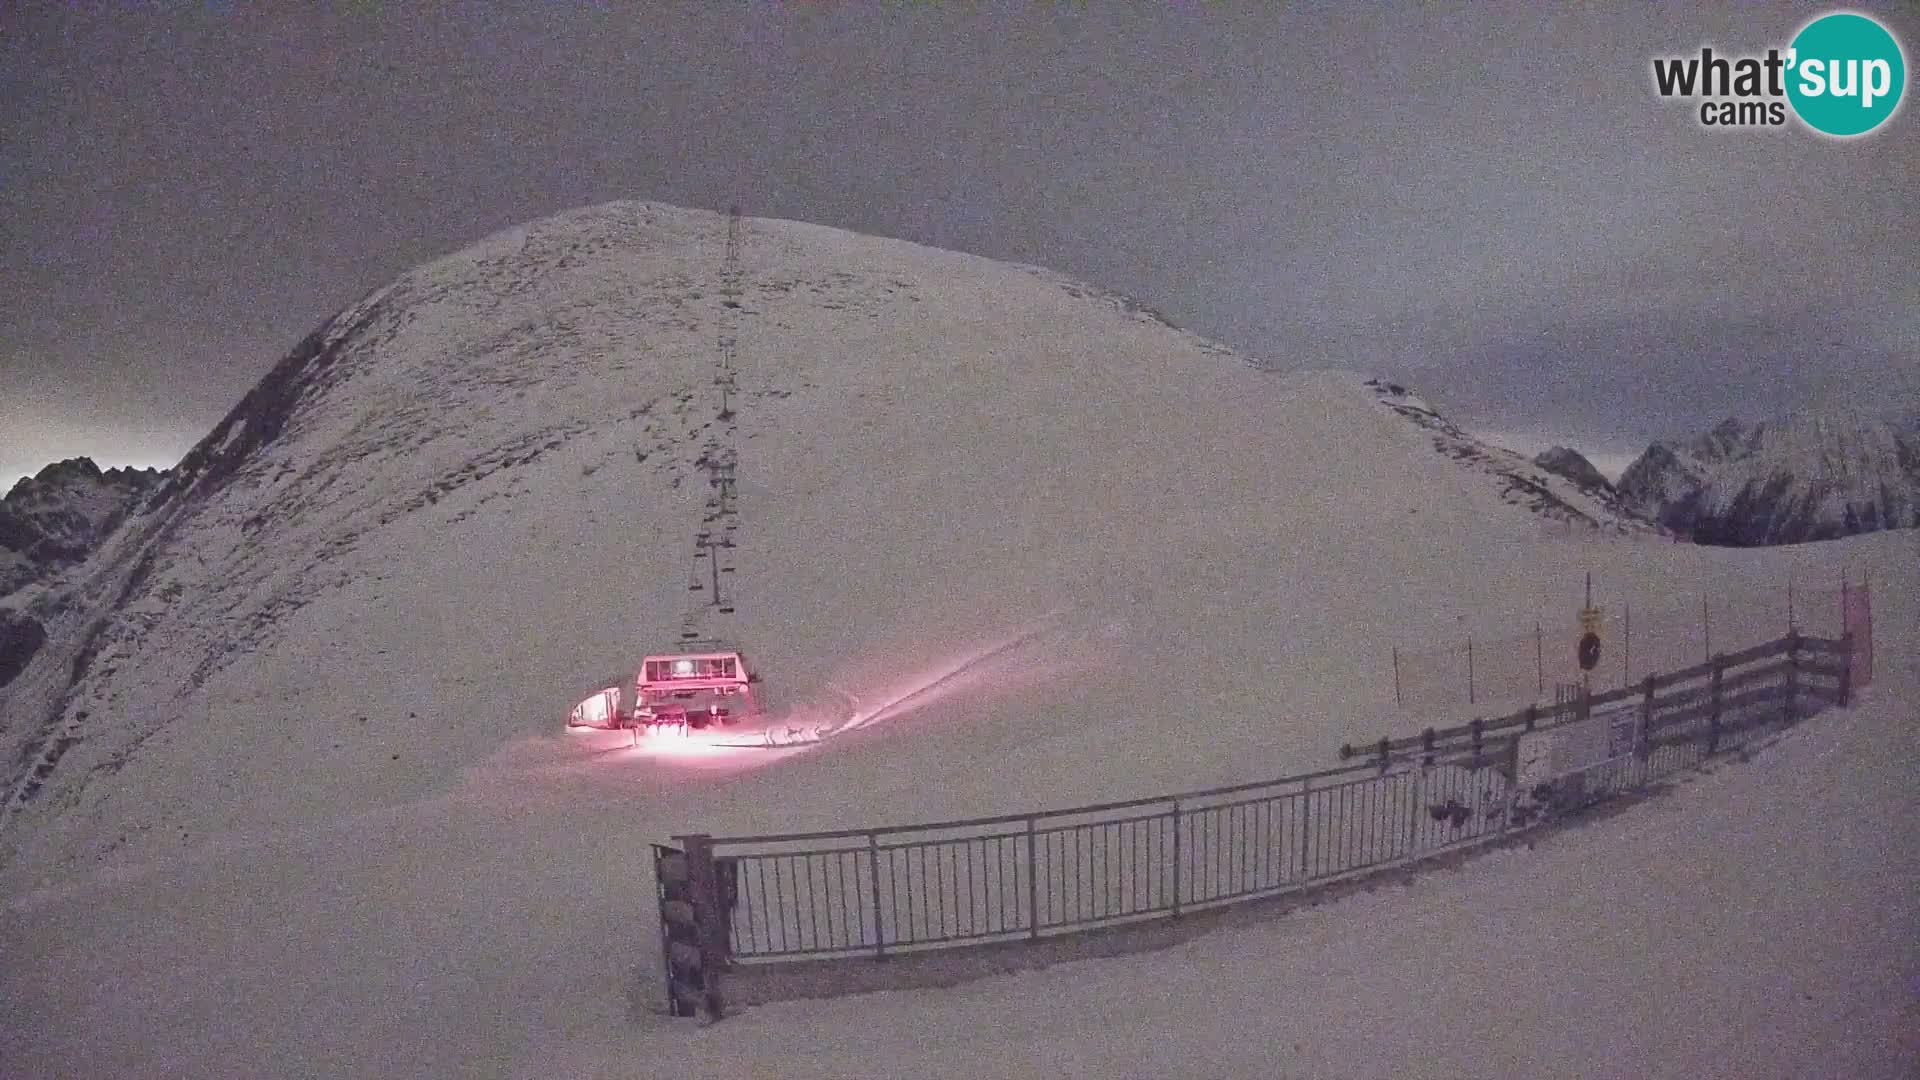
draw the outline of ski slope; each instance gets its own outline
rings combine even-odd
[[[1769,555],[1866,564],[1879,582],[1880,678],[1855,709],[1824,714],[1767,750],[1620,815],[1546,841],[1267,924],[1223,930],[1158,954],[1084,962],[947,989],[755,1007],[709,1030],[646,1012],[658,992],[646,843],[674,828],[801,794],[824,777],[879,779],[902,768],[894,739],[876,730],[809,751],[761,751],[639,763],[615,749],[597,757],[548,737],[509,744],[444,793],[396,807],[336,813],[299,830],[202,840],[183,853],[14,896],[3,913],[0,1054],[19,1075],[658,1076],[1176,1076],[1903,1077],[1916,1063],[1916,897],[1920,671],[1914,662],[1920,561],[1911,538],[1884,534]],[[965,783],[972,761],[919,772],[930,810]]]
[[[53,642],[0,701],[0,756],[14,771],[0,813],[0,889],[50,884],[71,873],[180,853],[210,835],[301,827],[345,807],[393,805],[438,792],[509,740],[549,736],[577,700],[693,629],[734,641],[766,677],[767,704],[806,717],[900,696],[979,650],[1053,621],[1049,642],[893,718],[901,768],[878,777],[825,774],[779,799],[687,805],[679,825],[763,829],[922,813],[956,817],[1019,802],[1098,799],[1260,775],[1323,754],[1390,704],[1381,613],[1408,633],[1497,627],[1575,602],[1577,570],[1498,573],[1539,519],[1507,502],[1496,480],[1452,461],[1351,372],[1278,375],[1099,291],[1035,269],[798,223],[746,220],[730,293],[724,216],[629,202],[573,212],[512,230],[403,275],[310,337],[181,464],[168,489],[99,552],[87,590],[48,628]],[[696,537],[708,513],[705,462],[725,443],[738,454],[732,615],[701,607]],[[714,385],[723,334],[737,342],[729,416]],[[923,778],[959,760],[969,765],[930,791]]]
[[[197,451],[183,489],[122,530],[93,562],[92,594],[0,704],[9,761],[42,724],[72,739],[44,786],[0,823],[0,1063],[25,1076],[1029,1075],[1416,1075],[1488,1072],[1592,1076],[1668,1060],[1749,1077],[1854,1053],[1852,1075],[1893,1075],[1892,1032],[1913,968],[1890,934],[1913,926],[1911,819],[1917,534],[1892,533],[1800,548],[1723,552],[1655,542],[1544,543],[1529,513],[1381,403],[1358,373],[1273,374],[1074,283],[1021,267],[790,223],[748,222],[742,309],[721,305],[722,218],[623,203],[536,223],[414,272],[345,314],[268,410],[239,414]],[[1013,811],[1234,782],[1321,766],[1354,731],[1404,730],[1378,665],[1383,644],[1572,610],[1589,569],[1603,604],[1836,579],[1843,569],[1873,574],[1882,633],[1880,684],[1862,709],[1821,721],[1765,756],[1606,825],[1433,882],[1142,957],[1077,965],[950,991],[759,1008],[708,1031],[649,1013],[658,970],[647,843],[682,831],[772,831]],[[858,720],[826,743],[787,749],[633,751],[619,735],[568,736],[558,729],[572,703],[683,626],[713,339],[723,325],[740,341],[738,611],[701,627],[740,640],[786,715]],[[1778,982],[1802,970],[1817,1000],[1790,1015]],[[1705,993],[1711,1038],[1668,991]],[[1593,1066],[1608,1033],[1633,1051]],[[1778,630],[1716,626],[1729,642]],[[1456,970],[1470,993],[1439,993]]]

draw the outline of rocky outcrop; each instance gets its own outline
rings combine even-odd
[[[89,458],[80,457],[49,465],[33,477],[21,479],[0,502],[0,598],[84,560],[125,516],[127,512],[165,479],[167,473],[156,469],[113,468],[103,471]]]
[[[1612,483],[1584,456],[1571,448],[1556,446],[1534,457],[1534,464],[1573,482],[1584,489],[1608,491],[1614,491]]]

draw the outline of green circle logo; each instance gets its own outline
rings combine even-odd
[[[1890,119],[1898,108],[1907,79],[1902,49],[1891,33],[1871,18],[1853,13],[1834,13],[1817,18],[1802,28],[1792,42],[1789,58],[1787,95],[1796,114],[1814,130],[1836,137],[1852,137],[1872,131]]]

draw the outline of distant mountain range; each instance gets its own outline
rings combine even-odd
[[[1851,410],[1808,413],[1750,425],[1731,418],[1693,440],[1656,442],[1623,473],[1618,488],[1624,502],[1636,512],[1707,545],[1748,546],[1800,543],[1886,529],[1920,527],[1920,405],[1877,414]]]
[[[167,474],[157,469],[114,468],[102,471],[90,458],[80,457],[49,465],[34,476],[21,479],[0,502],[0,598],[82,562],[113,529],[137,501],[160,484]]]

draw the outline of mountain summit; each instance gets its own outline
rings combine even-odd
[[[1410,582],[1434,594],[1550,513],[1604,524],[1608,511],[1514,455],[1487,458],[1418,400],[1337,371],[1278,375],[1115,296],[1046,271],[816,226],[618,202],[516,227],[408,273],[328,320],[268,373],[89,562],[32,660],[0,697],[0,756],[11,768],[0,834],[19,876],[122,857],[221,831],[297,827],[343,808],[391,805],[442,789],[513,741],[551,738],[572,705],[645,656],[692,638],[722,638],[750,654],[772,709],[864,719],[911,707],[915,732],[887,773],[822,774],[775,804],[675,802],[687,816],[730,812],[743,827],[885,815],[901,805],[951,814],[1171,787],[1326,753],[1327,727],[1267,722],[1277,701],[1305,716],[1348,716],[1393,700],[1371,611],[1413,628],[1453,617],[1410,596]],[[963,763],[968,783],[931,789],[919,779]]]
[[[102,471],[90,458],[80,457],[48,465],[34,476],[20,479],[0,502],[0,598],[84,560],[136,501],[163,481],[165,474],[157,469],[114,468]]]

